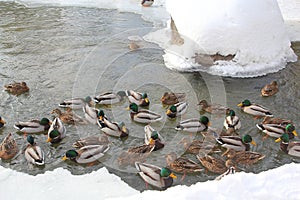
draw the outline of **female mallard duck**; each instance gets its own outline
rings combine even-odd
[[[282,151],[290,155],[300,157],[300,142],[298,141],[289,142],[289,135],[286,133],[285,132],[282,136],[274,141],[279,142],[281,141],[280,147]]]
[[[64,108],[78,109],[82,109],[86,104],[90,105],[92,102],[92,100],[90,96],[88,96],[84,99],[81,98],[77,98],[67,99],[60,103],[58,106]]]
[[[154,144],[148,144],[150,145],[144,144],[143,145],[135,147],[133,147],[129,148],[127,152],[129,153],[140,154],[150,153],[154,150],[155,146]]]
[[[229,116],[226,117],[224,121],[224,128],[225,126],[226,130],[233,129],[235,131],[240,129],[241,127],[241,123],[238,116],[236,116],[234,111],[232,110],[229,111]]]
[[[29,135],[27,137],[27,142],[29,143],[26,148],[25,151],[25,157],[28,162],[33,164],[38,165],[40,166],[45,164],[44,161],[44,153],[40,147],[35,143],[34,138],[33,136]]]
[[[57,117],[53,120],[53,122],[49,130],[48,131],[48,137],[47,142],[55,143],[59,143],[66,135],[66,129],[61,120]]]
[[[87,104],[83,106],[83,110],[85,118],[89,123],[96,125],[98,122],[99,113],[100,111],[98,109],[91,107]]]
[[[202,110],[209,113],[216,114],[227,114],[229,113],[230,109],[229,107],[223,106],[219,104],[208,104],[206,100],[202,100],[197,104],[200,105]]]
[[[227,171],[228,168],[231,167],[231,163],[230,160],[226,162],[220,159],[215,158],[209,155],[204,156],[200,156],[199,154],[195,156],[197,157],[197,158],[204,167],[209,171],[214,173],[221,174]]]
[[[129,90],[125,91],[126,95],[128,98],[130,103],[134,103],[138,105],[139,106],[149,106],[150,102],[148,98],[147,93],[139,93],[132,90]]]
[[[87,124],[87,122],[79,116],[73,113],[71,109],[69,108],[67,108],[66,112],[62,112],[60,109],[56,108],[57,109],[52,110],[50,114],[56,114],[61,121],[66,124],[72,124],[70,125],[81,124]]]
[[[184,131],[194,133],[200,132],[207,129],[210,124],[209,119],[205,116],[201,116],[200,119],[194,118],[185,120],[180,122],[175,129]]]
[[[242,137],[242,138],[238,136],[223,136],[216,138],[216,141],[223,147],[227,148],[227,152],[224,153],[224,155],[231,149],[238,151],[249,151],[250,149],[250,145],[249,143],[253,144],[251,145],[255,145],[257,144],[253,141],[251,136],[247,134]]]
[[[293,139],[296,135],[297,137],[297,133],[294,126],[291,124],[286,125],[270,124],[256,124],[257,128],[262,131],[262,132],[266,134],[266,136],[269,136],[277,138],[281,137],[282,134],[287,133],[289,135],[289,139]]]
[[[145,7],[149,7],[153,5],[152,4],[154,3],[154,0],[142,0],[141,5]]]
[[[43,118],[40,120],[33,120],[26,122],[20,122],[22,121],[17,122],[14,126],[14,128],[18,129],[18,131],[25,133],[40,133],[46,131],[50,128],[51,123],[48,118]]]
[[[291,120],[284,119],[271,117],[265,116],[267,117],[264,117],[262,124],[272,124],[285,125],[285,126],[289,124],[293,124]]]
[[[271,83],[264,86],[261,90],[261,95],[266,97],[271,96],[277,93],[278,91],[278,85],[276,81],[272,81]]]
[[[96,104],[105,105],[109,105],[118,103],[122,101],[124,96],[126,96],[126,95],[125,91],[120,91],[116,93],[110,92],[103,93],[94,97],[93,100]]]
[[[115,137],[118,137],[123,138],[128,136],[129,132],[129,131],[126,127],[124,123],[124,122],[119,123],[110,121],[105,118],[103,118],[103,124],[101,130],[103,132],[108,135]]]
[[[250,165],[256,163],[261,160],[265,158],[265,155],[261,154],[257,152],[245,151],[236,151],[231,149],[231,151],[230,149],[226,155],[226,157],[234,162],[234,163],[239,164]]]
[[[7,123],[2,119],[1,115],[0,117],[0,127],[1,129],[4,125],[5,124]]]
[[[25,82],[16,82],[6,85],[4,85],[5,89],[5,90],[14,95],[19,95],[23,93],[25,93],[29,91],[29,88]]]
[[[257,104],[253,104],[248,100],[244,100],[244,101],[238,104],[237,106],[241,107],[244,112],[255,116],[258,117],[264,117],[266,116],[273,117],[273,116],[270,111],[266,108],[262,106]]]
[[[109,141],[107,136],[106,135],[102,135],[100,136],[92,136],[85,138],[83,138],[79,140],[72,144],[72,146],[76,148],[80,148],[85,146],[94,145],[105,145],[110,143],[110,141]]]
[[[185,102],[180,102],[171,106],[170,107],[166,112],[166,115],[171,118],[174,118],[182,115],[186,112],[188,104]]]
[[[186,153],[195,154],[199,154],[199,152],[212,153],[217,153],[221,152],[221,151],[218,146],[216,146],[215,142],[206,141],[205,139],[201,140],[194,140],[190,141],[186,138],[184,138],[178,143],[182,143],[186,151]]]
[[[136,162],[135,164],[137,171],[138,169],[139,174],[141,177],[146,183],[151,185],[157,188],[164,189],[168,188],[168,187],[172,186],[173,182],[173,178],[177,178],[172,172],[171,170],[165,167],[163,168],[161,168],[157,166],[149,164]]]
[[[4,139],[0,145],[0,158],[5,160],[12,159],[18,152],[18,147],[16,142],[12,136],[12,135],[10,132]]]
[[[154,144],[155,147],[153,151],[155,151],[163,148],[164,147],[164,143],[161,141],[163,140],[160,134],[149,125],[148,125],[144,127],[145,135],[145,144],[149,145],[150,144]]]
[[[65,161],[65,160],[70,159],[70,160],[80,164],[84,164],[91,163],[96,161],[100,158],[104,156],[105,154],[109,149],[109,145],[90,145],[82,147],[80,149],[76,150],[68,150],[65,155],[62,159]]]
[[[184,93],[175,93],[169,92],[171,93],[165,92],[163,96],[161,98],[161,102],[166,105],[172,105],[177,103],[182,102],[186,100],[186,94]]]
[[[130,115],[131,119],[137,122],[142,123],[149,123],[156,122],[162,120],[162,116],[158,114],[148,110],[143,109],[139,110],[137,104],[133,103],[131,103],[127,110],[130,110]]]

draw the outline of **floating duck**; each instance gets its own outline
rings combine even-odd
[[[264,86],[261,90],[261,95],[265,97],[271,96],[277,93],[278,91],[278,85],[276,81],[272,81],[271,83]]]
[[[131,153],[127,151],[125,152],[123,152],[119,155],[118,160],[118,164],[122,166],[132,165],[136,163],[134,162],[140,162],[144,163],[149,155],[151,154],[149,153]]]
[[[173,105],[177,103],[182,102],[186,100],[186,95],[185,93],[181,93],[165,92],[163,96],[161,98],[161,102],[166,105]]]
[[[273,116],[270,111],[266,108],[262,106],[257,104],[253,104],[248,100],[244,100],[244,101],[238,104],[237,106],[241,107],[244,112],[255,116],[258,117],[264,117],[266,116],[270,117],[274,117]]]
[[[248,151],[250,150],[250,146],[249,143],[253,144],[251,145],[255,145],[257,144],[253,141],[251,136],[247,134],[242,137],[242,138],[238,136],[223,136],[216,138],[216,141],[223,147],[227,148],[227,151],[229,151],[229,149],[232,149],[236,151]],[[227,152],[223,153],[226,154]]]
[[[154,3],[154,0],[142,0],[141,5],[145,7],[149,7],[153,5],[152,4]]]
[[[15,128],[19,131],[25,133],[40,133],[46,131],[50,128],[51,124],[51,123],[48,118],[43,118],[40,120],[35,120],[35,119],[30,121],[24,122],[22,122],[20,121],[15,124],[14,127]]]
[[[199,119],[197,118],[188,119],[180,122],[175,129],[193,133],[200,132],[207,129],[210,125],[209,120],[206,116],[201,116]]]
[[[2,128],[6,123],[2,118],[0,115],[0,128]]]
[[[265,158],[265,155],[262,154],[257,152],[245,151],[235,151],[231,149],[227,152],[226,157],[234,162],[234,163],[239,164],[249,165],[254,164],[261,160]]]
[[[128,110],[130,110],[130,115],[131,119],[137,122],[142,123],[147,123],[147,124],[160,121],[161,119],[162,121],[162,116],[158,114],[148,110],[142,109],[139,110],[137,104],[133,103],[131,103],[127,109]]]
[[[16,142],[13,137],[11,133],[10,133],[5,137],[0,145],[0,158],[6,160],[11,159],[17,154],[19,150]]]
[[[126,96],[126,95],[125,91],[120,91],[116,93],[110,92],[103,93],[94,97],[93,100],[96,104],[105,105],[110,105],[118,103],[122,101],[124,96]]]
[[[186,112],[188,104],[185,102],[181,102],[177,103],[171,106],[170,107],[166,112],[166,115],[171,118],[174,118],[182,115]]]
[[[40,147],[35,143],[34,138],[33,136],[29,135],[27,137],[27,142],[29,143],[26,148],[25,151],[25,157],[26,159],[29,163],[41,166],[45,164],[44,161],[44,153]]]
[[[58,106],[64,108],[78,109],[82,109],[86,104],[90,105],[92,102],[92,100],[90,96],[88,96],[84,99],[81,98],[77,98],[67,99],[60,103]]]
[[[202,110],[209,113],[216,114],[227,114],[229,113],[230,109],[229,107],[223,106],[219,104],[208,104],[206,100],[202,100],[197,104],[200,105]]]
[[[125,92],[127,97],[128,97],[130,103],[134,103],[138,105],[139,106],[149,106],[150,102],[148,98],[148,97],[147,93],[142,93],[136,92],[132,90],[126,90]]]
[[[107,136],[106,135],[102,135],[100,136],[92,136],[85,138],[83,138],[79,140],[72,144],[72,146],[76,148],[80,148],[85,146],[94,145],[105,145],[110,143],[110,141],[109,141]]]
[[[236,116],[234,111],[232,110],[229,111],[229,116],[226,117],[223,124],[226,129],[226,130],[233,129],[235,131],[240,129],[241,127],[241,123],[238,116]]]
[[[19,95],[25,93],[29,91],[29,88],[25,82],[16,82],[6,85],[4,85],[5,90],[14,95]]]
[[[300,142],[298,141],[289,142],[289,135],[286,133],[285,132],[282,136],[274,141],[279,142],[281,141],[280,147],[282,151],[290,155],[300,157]]]
[[[87,122],[79,116],[73,113],[71,109],[69,108],[67,108],[66,112],[63,112],[59,109],[57,108],[53,110],[49,113],[52,114],[56,114],[61,121],[66,124],[72,124],[70,125],[81,124],[87,124]]]
[[[209,155],[201,156],[199,154],[195,156],[197,157],[197,158],[200,162],[208,171],[219,174],[222,174],[227,171],[230,166],[231,168],[231,164],[230,160],[226,161],[226,162],[220,159],[218,159]]]
[[[126,127],[124,123],[125,122],[116,123],[118,122],[112,122],[108,120],[105,118],[103,118],[103,124],[101,130],[103,132],[108,135],[115,137],[118,137],[123,138],[128,136],[129,132],[129,131]]]
[[[183,138],[179,143],[183,143],[183,145],[186,151],[186,153],[194,154],[198,154],[202,151],[209,153],[217,153],[221,152],[221,151],[218,146],[217,147],[215,142],[206,141],[205,139],[201,140],[196,140],[188,141],[188,139],[187,138]]]
[[[293,139],[296,135],[297,137],[297,133],[294,126],[291,124],[286,125],[272,124],[256,124],[257,128],[267,135],[268,136],[274,137],[277,138],[281,137],[282,134],[287,133],[289,135],[289,139]]]
[[[141,154],[150,153],[154,150],[155,146],[154,144],[148,144],[150,145],[145,144],[138,146],[129,148],[127,152],[130,153],[137,154]]]
[[[177,178],[172,172],[170,169],[165,167],[161,168],[157,166],[149,164],[136,162],[135,164],[137,171],[138,169],[139,174],[144,181],[148,184],[160,189],[165,189],[173,185],[173,178]]]
[[[161,141],[163,140],[160,134],[149,125],[148,125],[144,127],[145,135],[145,144],[149,145],[150,144],[154,144],[155,147],[153,151],[155,151],[163,148],[164,147],[164,143]]]
[[[55,143],[59,143],[66,135],[66,129],[61,120],[57,117],[53,120],[53,122],[51,126],[48,131],[48,137],[47,142]]]
[[[91,107],[87,104],[83,106],[83,110],[85,118],[89,123],[96,125],[98,122],[98,118],[100,113],[99,113],[100,111],[98,109]]]

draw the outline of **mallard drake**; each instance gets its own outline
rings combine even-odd
[[[14,128],[15,128],[19,131],[25,133],[40,133],[46,131],[50,128],[51,124],[51,123],[48,118],[43,118],[40,120],[35,120],[35,119],[30,121],[24,122],[22,122],[20,121],[15,124],[14,123]]]
[[[273,116],[270,111],[266,108],[262,106],[257,104],[253,104],[248,100],[247,99],[245,100],[237,105],[237,106],[241,107],[244,112],[255,116],[258,117],[263,117],[267,116],[269,117],[273,117]]]
[[[128,99],[130,103],[134,103],[138,105],[139,106],[149,106],[150,102],[148,98],[148,97],[147,93],[142,93],[136,92],[132,90],[127,90],[125,91],[127,98],[128,96]]]
[[[56,114],[61,121],[66,124],[72,124],[70,125],[81,124],[87,124],[87,122],[79,116],[73,113],[71,109],[69,108],[67,108],[66,112],[63,112],[59,109],[57,108],[53,110],[49,113],[52,114]]]
[[[293,124],[291,120],[284,119],[271,117],[266,116],[266,118],[265,116],[262,122],[262,124],[273,124],[284,125]]]
[[[210,124],[209,119],[205,116],[201,116],[199,119],[197,118],[188,119],[180,122],[176,127],[175,129],[193,133],[200,132],[207,129]]]
[[[139,110],[137,104],[133,103],[131,103],[127,109],[128,110],[130,110],[130,115],[131,119],[137,122],[142,123],[147,123],[147,124],[160,121],[161,119],[162,121],[162,116],[158,114],[148,110],[142,109]]]
[[[205,139],[201,140],[194,140],[190,141],[186,138],[184,138],[178,143],[183,144],[183,145],[186,151],[186,153],[194,154],[198,154],[203,151],[203,152],[212,153],[217,153],[221,152],[221,151],[218,146],[216,146],[215,142],[206,141]]]
[[[291,124],[286,125],[270,124],[256,124],[257,128],[269,136],[277,138],[279,138],[282,134],[287,133],[289,135],[289,139],[293,139],[296,135],[297,137],[297,133],[294,126]]]
[[[163,96],[161,98],[161,102],[166,105],[173,105],[177,103],[182,102],[186,100],[186,94],[184,93],[175,93],[169,92],[171,93],[165,92]]]
[[[229,116],[226,117],[223,124],[226,129],[226,130],[233,129],[235,131],[240,129],[241,127],[241,123],[238,116],[236,116],[234,111],[232,110],[229,111]]]
[[[298,141],[289,142],[289,135],[286,133],[285,132],[282,136],[274,141],[279,142],[281,141],[280,147],[282,151],[290,155],[300,157],[300,142]]]
[[[153,2],[154,4],[154,0],[142,0],[141,3],[141,5],[145,7],[148,7],[152,6]]]
[[[164,143],[162,142],[163,140],[161,136],[158,131],[154,130],[150,125],[148,125],[144,127],[145,135],[145,144],[149,145],[150,144],[154,144],[155,147],[153,151],[155,151],[163,148],[164,147]]]
[[[78,109],[82,109],[86,104],[91,105],[92,101],[91,97],[89,96],[88,95],[85,99],[81,98],[77,98],[67,99],[60,103],[58,106],[64,108]]]
[[[16,82],[6,85],[4,85],[5,90],[14,95],[19,95],[23,93],[25,93],[29,91],[29,88],[25,82]]]
[[[98,112],[98,116],[97,123],[100,128],[104,128],[106,126],[104,122],[104,119],[109,120],[109,118],[107,117],[102,109],[101,108]]]
[[[197,158],[204,167],[209,171],[214,173],[221,174],[227,171],[228,168],[231,167],[229,163],[231,163],[228,161],[226,162],[220,159],[218,159],[209,155],[201,156],[199,154],[195,156],[197,157]]]
[[[102,131],[106,134],[114,137],[118,137],[123,138],[128,136],[129,132],[129,131],[126,127],[124,123],[125,122],[116,123],[118,122],[112,122],[108,120],[105,118],[103,118],[103,124],[101,130]]]
[[[209,103],[205,100],[202,100],[197,104],[200,105],[202,110],[209,113],[216,114],[228,114],[230,110],[230,108],[225,106],[223,106],[219,104],[207,104]]]
[[[91,107],[87,104],[83,106],[83,110],[85,118],[89,123],[96,125],[98,123],[98,119],[100,111],[98,109]]]
[[[238,136],[223,136],[216,138],[216,141],[223,147],[227,148],[227,150],[228,152],[230,148],[231,149],[238,151],[248,151],[250,150],[250,146],[249,143],[253,144],[251,145],[255,145],[257,144],[253,141],[251,136],[247,134],[242,137],[242,138]],[[225,153],[227,153],[226,151]]]
[[[278,85],[276,81],[272,81],[271,83],[264,86],[261,90],[261,95],[266,97],[271,96],[277,93],[278,91]]]
[[[186,112],[188,105],[186,102],[180,102],[178,103],[170,106],[170,108],[166,111],[166,115],[171,118],[174,118],[182,115]]]
[[[11,159],[17,154],[19,150],[16,142],[13,137],[11,133],[10,133],[5,137],[0,145],[0,158],[6,160]]]
[[[226,157],[229,159],[231,159],[234,163],[239,164],[250,165],[256,163],[261,160],[265,158],[265,155],[261,154],[257,152],[245,151],[236,151],[231,149],[226,153]]]
[[[0,115],[0,128],[2,128],[6,123],[2,118]]]
[[[34,138],[33,136],[29,135],[27,137],[27,142],[29,143],[26,148],[25,151],[25,157],[28,162],[32,164],[38,165],[40,166],[45,164],[44,161],[44,153],[40,147],[35,143]]]
[[[61,120],[57,117],[53,120],[53,122],[51,126],[48,131],[48,137],[47,142],[55,143],[59,143],[66,135],[66,129]]]
[[[172,186],[173,182],[173,178],[177,178],[172,172],[171,170],[165,167],[161,168],[157,166],[149,164],[136,162],[135,164],[137,171],[138,169],[139,174],[141,177],[146,183],[151,185],[157,188],[164,189],[168,188],[168,187]]]
[[[124,96],[126,96],[126,95],[125,91],[120,91],[116,93],[110,92],[103,93],[94,97],[93,96],[93,100],[96,104],[105,105],[109,105],[118,103],[122,101]]]
[[[107,136],[106,135],[103,135],[99,136],[92,136],[85,138],[80,139],[71,145],[76,148],[80,148],[85,146],[94,145],[105,145],[110,143],[110,142]]]
[[[82,147],[80,149],[76,150],[68,150],[65,155],[62,159],[65,161],[65,160],[70,159],[70,160],[80,164],[84,164],[91,163],[96,161],[100,158],[104,156],[105,154],[109,149],[109,145],[90,145]]]

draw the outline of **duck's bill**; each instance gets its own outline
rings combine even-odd
[[[147,98],[145,98],[145,102],[148,103],[149,103],[149,99]]]
[[[99,116],[99,120],[102,121],[103,121],[103,116]]]
[[[297,132],[296,131],[295,129],[292,133],[295,135],[293,136],[298,136]]]
[[[256,146],[256,142],[254,141],[252,141],[251,144],[255,146]]]
[[[171,177],[176,179],[177,177],[175,174],[171,173],[170,176]]]
[[[281,140],[281,138],[279,138],[274,141],[276,142],[280,142]]]
[[[208,121],[207,126],[211,126],[211,122],[209,122]]]
[[[155,141],[151,138],[150,137],[149,143],[150,145],[154,145],[155,143]]]
[[[167,115],[170,115],[171,113],[170,109],[169,111],[168,109],[166,112]]]
[[[51,138],[49,136],[46,141],[47,143],[50,142],[51,142]]]
[[[2,118],[0,121],[2,124],[6,124],[6,123]]]
[[[67,157],[65,155],[62,159],[63,161],[67,160]]]
[[[130,110],[130,107],[127,107],[126,110]]]
[[[244,105],[241,103],[240,103],[236,106],[241,107]]]

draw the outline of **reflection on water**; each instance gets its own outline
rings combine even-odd
[[[1,79],[0,87],[13,81],[26,81],[31,89],[29,93],[18,97],[10,95],[4,91],[0,93],[1,100],[0,114],[7,122],[6,127],[0,130],[0,136],[1,140],[11,131],[16,139],[18,144],[23,150],[26,145],[22,134],[18,134],[13,127],[15,121],[36,118],[51,117],[49,113],[63,99],[73,97],[83,97],[107,91],[116,91],[126,89],[134,89],[147,92],[150,97],[151,104],[150,109],[163,114],[165,110],[159,100],[164,91],[187,92],[189,107],[187,113],[181,118],[199,117],[197,103],[201,98],[227,105],[235,109],[236,113],[242,119],[242,128],[240,134],[250,134],[258,144],[252,150],[267,154],[266,158],[254,166],[245,168],[245,171],[258,172],[279,166],[286,163],[299,162],[299,159],[288,156],[282,153],[272,137],[262,141],[262,135],[254,125],[260,120],[255,120],[250,116],[240,112],[236,105],[245,98],[270,108],[276,116],[293,120],[298,128],[299,120],[298,116],[300,104],[299,98],[300,80],[300,62],[292,63],[285,69],[277,73],[257,78],[245,79],[222,78],[202,73],[179,73],[168,70],[163,64],[163,51],[155,45],[142,42],[142,48],[136,51],[129,51],[127,36],[138,35],[142,36],[151,30],[151,24],[143,21],[137,15],[109,10],[90,8],[66,7],[45,7],[27,8],[18,4],[0,2],[0,9],[0,75]],[[128,102],[124,101],[120,104],[110,107],[102,107],[108,115],[117,121],[124,121],[130,131],[130,136],[125,140],[110,138],[112,146],[107,155],[100,160],[103,162],[90,166],[79,165],[68,162],[62,162],[61,158],[75,140],[81,137],[100,134],[99,128],[93,125],[83,126],[67,126],[67,137],[58,145],[52,145],[46,144],[46,136],[42,134],[36,136],[37,143],[43,148],[46,154],[46,167],[33,167],[28,165],[22,152],[10,162],[0,160],[0,165],[31,174],[36,174],[59,167],[67,168],[74,174],[83,174],[97,169],[105,165],[111,172],[115,173],[135,188],[141,190],[145,188],[142,180],[135,175],[136,171],[132,166],[123,167],[118,165],[117,159],[121,153],[131,147],[143,143],[144,132],[143,125],[131,122],[127,110]],[[165,154],[174,151],[180,155],[184,153],[184,149],[178,142],[183,138],[191,135],[175,131],[174,126],[182,119],[171,120],[164,118],[163,122],[153,124],[154,128],[160,131],[167,143],[164,149],[152,153],[147,162],[162,166],[165,165]],[[261,98],[259,89],[273,80],[277,80],[280,87],[279,93],[269,98]],[[213,179],[217,175],[210,173],[200,173],[187,176],[183,182],[176,180],[175,184],[185,184],[189,185],[198,181]],[[223,119],[209,115],[214,127],[222,127]],[[300,55],[300,44],[295,42],[294,47],[296,54]],[[195,155],[184,155],[196,161]],[[202,138],[200,133],[193,138]],[[75,111],[81,116],[82,111]]]

